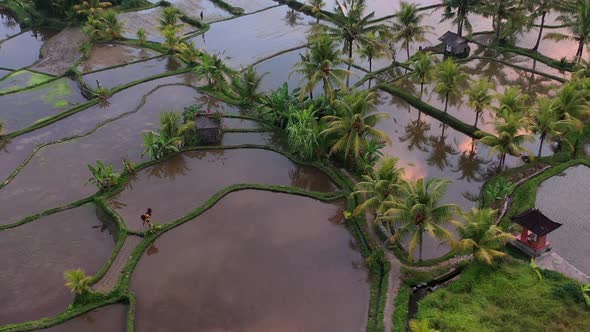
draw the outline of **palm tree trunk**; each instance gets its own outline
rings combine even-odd
[[[544,29],[544,25],[547,12],[545,11],[544,10],[542,15],[540,29],[535,46],[533,47],[533,51],[537,51],[539,47],[542,35]]]
[[[373,58],[369,57],[369,74],[373,73],[372,72],[372,59]],[[372,78],[370,78],[369,81],[369,89],[371,88],[371,84]]]
[[[476,110],[476,117],[474,127],[477,128],[478,121],[480,113],[480,111],[478,110]]]
[[[421,100],[423,96],[424,85],[424,81],[421,81],[420,97]]]
[[[347,88],[351,87],[350,86],[350,74],[352,61],[353,49],[353,41],[349,41],[349,50],[348,54],[349,60],[347,78]]]
[[[545,138],[546,135],[544,134],[543,133],[540,137],[540,143],[538,152],[538,156],[540,159],[541,155],[542,149]]]
[[[313,100],[313,93],[311,89],[309,92],[310,101],[311,100]]]
[[[422,261],[423,243],[423,233],[424,232],[420,231],[419,240],[419,259],[420,263]]]
[[[459,20],[458,24],[457,33],[460,36],[462,36],[463,24],[463,19]]]
[[[448,109],[448,103],[449,97],[449,93],[447,92],[445,96],[445,105],[444,112],[447,113]]]
[[[406,45],[407,59],[408,62],[410,60],[410,56],[409,41]]]
[[[584,49],[584,46],[585,42],[583,38],[581,38],[579,44],[578,49],[576,55],[576,59],[574,60],[578,63],[581,61]]]

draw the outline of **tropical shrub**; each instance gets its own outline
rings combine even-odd
[[[102,40],[114,40],[121,39],[122,25],[118,20],[117,15],[113,10],[102,12],[98,12],[88,16],[88,18],[85,24],[82,28],[82,30],[87,37],[92,41]]]
[[[258,92],[262,79],[267,74],[259,75],[253,67],[249,66],[233,77],[231,81],[231,89],[233,92],[240,105],[244,107],[249,107],[258,101],[261,95]]]
[[[506,254],[500,251],[508,241],[515,239],[511,234],[503,232],[499,227],[495,225],[497,218],[497,211],[492,209],[473,209],[462,214],[465,223],[457,223],[457,231],[461,237],[461,240],[452,242],[453,248],[462,251],[468,251],[473,254],[475,260],[489,265],[493,264],[495,258],[504,257]]]
[[[499,177],[495,183],[487,186],[484,192],[485,201],[490,202],[499,201],[504,199],[513,192],[517,185],[507,180],[503,177]]]
[[[88,169],[91,171],[92,177],[89,181],[97,186],[101,191],[107,191],[117,185],[119,179],[119,175],[114,169],[113,165],[104,165],[101,161],[97,161],[96,166],[88,165]]]
[[[315,111],[312,105],[306,109],[293,112],[288,122],[287,128],[289,149],[292,153],[296,154],[304,160],[308,161],[314,159],[317,155],[320,137],[320,131],[318,123],[315,117]]]
[[[90,284],[91,278],[85,274],[84,270],[80,269],[70,270],[64,272],[64,277],[66,281],[65,286],[69,288],[72,293],[79,295],[88,292],[90,288]]]
[[[384,251],[381,249],[375,249],[371,254],[366,260],[367,266],[370,272],[374,274],[379,274],[381,269],[383,265],[386,261]]]
[[[165,157],[173,153],[179,152],[182,145],[182,138],[178,137],[168,137],[164,135],[157,133],[153,131],[147,131],[142,134],[145,149],[143,154],[147,154],[153,159],[160,159]]]
[[[147,39],[145,29],[143,28],[138,29],[138,30],[136,35],[140,45],[144,45]]]
[[[286,128],[291,113],[299,108],[300,103],[298,99],[300,89],[296,89],[291,92],[290,91],[287,83],[285,82],[282,86],[266,95],[265,95],[260,98],[260,103],[264,106],[259,109],[259,116],[261,120],[281,128]]]
[[[574,281],[570,281],[560,285],[553,289],[553,295],[563,299],[568,299],[572,300],[576,302],[585,303],[585,298],[579,283]]]

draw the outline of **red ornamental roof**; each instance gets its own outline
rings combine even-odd
[[[546,216],[541,213],[538,209],[531,209],[520,214],[512,217],[512,221],[520,225],[524,228],[529,230],[538,236],[544,236],[558,228],[563,225],[553,221]]]

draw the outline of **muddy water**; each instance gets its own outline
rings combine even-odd
[[[210,22],[228,18],[233,17],[230,13],[219,7],[215,5],[212,1],[208,0],[172,0],[168,2],[170,2],[173,6],[177,8],[185,14],[190,17],[200,19],[201,11],[203,14],[203,21],[208,23]],[[155,3],[160,1],[154,0],[150,0],[150,2]]]
[[[117,44],[99,44],[94,46],[88,57],[88,59],[78,66],[78,70],[84,73],[124,64],[153,57],[157,55],[157,52],[147,49]]]
[[[258,122],[256,121],[238,118],[224,118],[222,124],[224,128],[229,129],[258,129],[260,126]]]
[[[40,50],[44,42],[57,33],[53,31],[38,31],[30,30],[3,42],[0,45],[0,67],[15,69],[19,69],[23,67],[31,65],[39,59],[40,54]]]
[[[295,21],[290,21],[290,14],[294,13],[286,6],[281,6],[250,15],[240,17],[230,20],[212,24],[210,30],[203,35],[193,38],[198,47],[202,47],[210,54],[220,53],[228,58],[228,63],[232,66],[238,68],[253,63],[257,60],[286,49],[306,44],[306,35],[309,27],[303,19],[304,15],[298,14],[302,18]]]
[[[18,227],[0,232],[0,260],[2,264],[0,275],[0,303],[6,304],[0,312],[0,325],[38,319],[64,311],[72,299],[70,292],[64,285],[63,273],[67,270],[81,268],[85,270],[88,275],[92,275],[100,269],[109,257],[114,247],[113,237],[98,218],[94,205],[90,204],[74,209],[58,213]],[[8,211],[3,206],[0,211]]]
[[[260,149],[238,149],[231,150],[197,151],[183,153],[138,173],[123,192],[113,197],[112,203],[131,229],[140,230],[142,226],[139,216],[149,207],[154,210],[154,220],[159,223],[166,223],[181,217],[202,204],[215,193],[230,185],[244,183],[257,183],[300,187],[307,190],[330,192],[337,189],[328,176],[314,168],[299,166],[277,152]]]
[[[278,2],[271,0],[226,0],[225,2],[235,7],[238,7],[244,9],[245,13],[250,13],[264,9],[270,7],[278,5]]]
[[[101,86],[111,89],[117,86],[137,80],[163,73],[169,71],[174,71],[182,68],[182,63],[171,57],[160,57],[158,58],[136,63],[125,66],[84,75],[83,78],[86,83],[93,87],[97,85],[96,81],[98,80],[101,84]]]
[[[351,247],[352,237],[345,227],[337,224],[342,218],[343,205],[323,203],[308,198],[257,191],[244,191],[230,194],[201,216],[160,237],[154,244],[159,253],[142,257],[133,275],[131,287],[138,299],[136,325],[138,331],[154,331],[181,330],[187,326],[196,331],[360,331],[365,329],[369,294],[366,271],[359,253]]]
[[[449,187],[442,203],[451,203],[458,204],[465,209],[475,207],[475,203],[467,198],[478,194],[483,181],[498,161],[495,156],[489,154],[489,148],[478,143],[472,151],[473,139],[447,126],[443,126],[439,121],[419,112],[399,99],[382,93],[382,103],[378,107],[378,111],[390,114],[391,118],[378,123],[378,127],[391,137],[392,143],[382,150],[386,155],[400,158],[400,166],[404,166],[406,178],[414,180],[420,178],[446,178],[453,181]],[[449,249],[446,245],[425,237],[424,250],[424,259],[436,258],[446,253]],[[518,158],[507,157],[507,164],[515,166],[523,164]],[[550,154],[550,146],[543,153]],[[537,146],[530,145],[531,150]]]
[[[554,221],[564,224],[548,236],[554,251],[586,274],[590,274],[590,244],[588,240],[590,233],[590,224],[588,217],[590,210],[586,199],[590,194],[590,168],[583,166],[576,166],[567,169],[564,173],[544,181],[539,188],[535,205],[546,215]]]
[[[130,39],[137,39],[137,31],[142,28],[145,30],[147,40],[157,42],[165,41],[160,30],[160,20],[163,14],[163,8],[161,7],[151,9],[140,11],[122,13],[118,15],[118,19],[123,25],[122,33],[123,37]],[[196,28],[184,23],[181,26],[181,34],[196,30]]]
[[[0,79],[6,78],[4,77],[7,76],[11,73],[13,72],[6,70],[4,70],[0,69]]]
[[[277,146],[278,142],[275,134],[271,132],[247,133],[233,133],[224,133],[221,145],[228,146],[242,145],[246,144],[263,145],[272,145]]]
[[[0,41],[9,37],[17,34],[21,32],[21,28],[19,24],[11,13],[4,10],[5,9],[0,9]]]
[[[140,111],[103,126],[90,135],[77,139],[49,146],[40,150],[22,170],[16,178],[0,191],[0,207],[4,218],[0,222],[5,224],[14,222],[28,215],[90,196],[96,192],[96,187],[86,181],[91,177],[86,164],[95,164],[97,159],[107,164],[113,164],[117,168],[121,168],[121,159],[126,156],[135,163],[142,161],[143,143],[141,134],[143,130],[151,130],[159,127],[159,118],[162,111],[181,111],[183,107],[191,104],[197,94],[191,87],[168,86],[159,89],[148,97],[145,104]]]
[[[27,90],[2,96],[0,96],[0,105],[2,105],[2,119],[5,124],[4,131],[9,132],[19,130],[32,125],[37,121],[47,117],[55,115],[87,100],[82,96],[77,83],[67,78],[61,78],[61,79]]]
[[[58,325],[47,329],[37,330],[41,332],[76,332],[80,331],[89,332],[101,332],[108,331],[110,332],[125,331],[127,315],[127,306],[122,304],[115,304],[96,309]]]

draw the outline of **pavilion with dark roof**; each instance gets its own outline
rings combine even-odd
[[[522,226],[522,231],[512,243],[516,247],[532,257],[536,257],[550,250],[550,244],[548,240],[548,234],[560,227],[562,224],[555,222],[550,219],[537,209],[531,209],[522,213],[512,217],[512,221]]]
[[[453,32],[448,31],[438,39],[443,43],[445,53],[450,54],[454,56],[466,56],[469,54],[470,50],[467,39]]]

